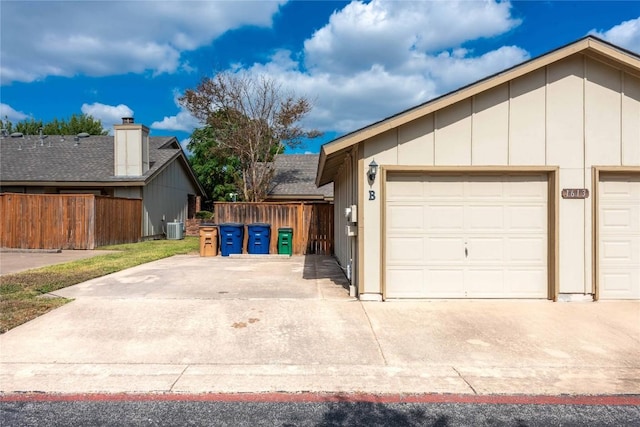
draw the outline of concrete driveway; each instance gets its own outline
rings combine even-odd
[[[349,297],[346,280],[333,258],[318,256],[201,258],[197,256],[174,256],[71,287],[55,293],[75,301],[0,336],[0,388],[1,392],[36,391],[69,393],[110,392],[319,392],[518,394],[640,394],[640,302],[556,303],[545,301],[513,301],[473,300],[361,302]]]

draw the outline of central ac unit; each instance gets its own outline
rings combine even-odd
[[[167,224],[167,239],[170,240],[180,240],[184,238],[183,231],[183,223],[181,222],[170,222],[168,223]]]

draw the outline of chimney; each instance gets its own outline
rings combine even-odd
[[[141,176],[149,170],[149,130],[146,126],[139,124],[135,124],[133,117],[123,117],[122,124],[114,125],[114,172],[115,176]]]

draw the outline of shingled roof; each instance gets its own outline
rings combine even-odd
[[[113,136],[92,136],[75,141],[73,136],[57,136],[51,135],[41,141],[38,136],[29,136],[22,138],[5,137],[0,140],[0,182],[4,185],[59,183],[102,183],[106,185],[127,182],[137,185],[143,185],[175,158],[181,157],[186,164],[186,159],[175,137],[149,137],[149,152],[150,168],[143,176],[114,176],[114,149]]]
[[[274,177],[269,195],[270,199],[333,200],[333,183],[328,184],[318,188],[315,183],[319,154],[282,154],[277,156],[274,164],[275,170]]]

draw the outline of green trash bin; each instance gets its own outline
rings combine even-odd
[[[291,228],[286,227],[278,229],[278,253],[287,255],[292,256],[292,241],[293,229]]]

